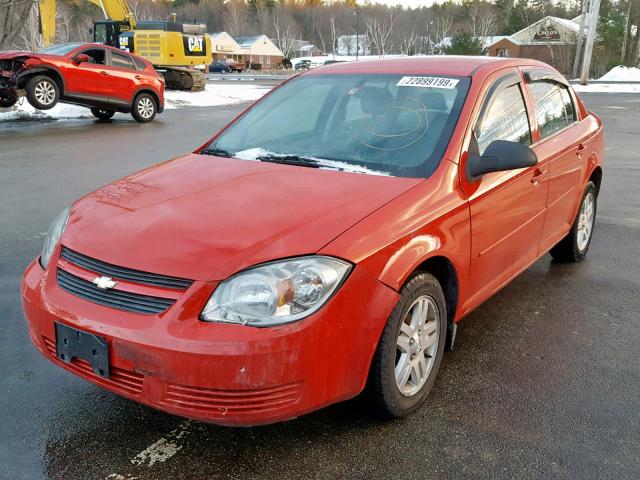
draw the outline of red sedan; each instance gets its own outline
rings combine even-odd
[[[289,419],[365,392],[381,414],[399,418],[419,408],[431,390],[445,350],[453,346],[457,322],[549,251],[556,261],[582,261],[591,242],[602,175],[603,139],[601,120],[587,110],[563,77],[550,67],[534,60],[438,57],[336,64],[316,69],[288,81],[246,111],[194,153],[132,175],[93,192],[59,214],[50,227],[41,256],[27,268],[22,285],[23,304],[33,343],[53,363],[113,392],[173,414],[229,425],[254,425]]]
[[[149,61],[135,55],[101,44],[68,43],[48,47],[36,53],[22,52],[0,52],[0,107],[12,107],[21,95],[25,95],[32,106],[40,110],[50,110],[60,101],[89,107],[94,116],[107,121],[117,112],[129,113],[139,122],[149,122],[164,109],[164,80]]]

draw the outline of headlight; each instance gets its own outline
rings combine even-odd
[[[55,217],[48,230],[43,247],[40,259],[40,263],[43,268],[46,268],[49,262],[50,258],[66,227],[70,211],[70,207],[68,207]]]
[[[201,320],[220,322],[247,324],[254,326],[273,326],[292,322],[304,318],[320,308],[341,284],[351,268],[350,264],[334,258],[319,256],[307,256],[265,264],[239,273],[219,284],[201,314]]]

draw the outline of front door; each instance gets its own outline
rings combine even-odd
[[[533,262],[537,257],[546,206],[548,186],[548,174],[546,162],[540,158],[538,164],[528,168],[486,174],[478,179],[469,179],[466,173],[466,157],[476,152],[481,155],[493,140],[504,140],[530,145],[532,141],[528,100],[523,93],[522,77],[516,69],[509,69],[495,74],[487,83],[484,99],[471,132],[467,154],[463,155],[460,172],[462,185],[468,196],[470,209],[472,240],[471,254],[470,285],[473,294],[466,308],[474,308]]]
[[[105,48],[93,47],[81,51],[77,54],[84,54],[89,56],[89,62],[73,63],[69,68],[67,82],[67,95],[81,100],[102,101],[108,101],[109,95],[107,85],[108,83],[107,60]]]

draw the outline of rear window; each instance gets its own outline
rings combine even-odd
[[[111,62],[112,66],[134,70],[134,67],[131,58],[127,55],[126,55],[111,51]]]
[[[133,59],[136,66],[138,70],[145,70],[147,66],[147,65],[142,59],[136,58],[134,57]]]
[[[263,99],[220,135],[206,150],[221,150],[236,158],[253,159],[266,155],[298,156],[310,158],[328,167],[342,164],[355,169],[405,177],[427,177],[435,170],[448,144],[468,91],[469,78],[420,75],[338,75],[304,75],[287,83]]]

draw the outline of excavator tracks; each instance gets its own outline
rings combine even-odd
[[[207,82],[205,74],[202,71],[194,69],[179,67],[157,67],[159,72],[165,77],[165,88],[172,90],[176,90],[196,92],[204,90]]]

